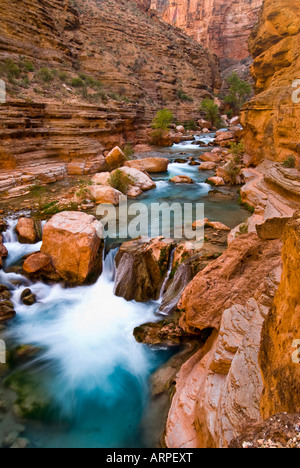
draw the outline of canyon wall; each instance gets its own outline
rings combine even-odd
[[[300,354],[298,350],[300,346],[300,278],[299,274],[300,264],[300,219],[295,218],[288,223],[284,236],[283,261],[284,267],[280,285],[276,295],[273,307],[266,320],[263,327],[260,354],[260,364],[263,374],[264,388],[261,403],[261,412],[265,419],[277,413],[285,412],[291,414],[300,412]]]
[[[146,137],[145,130],[157,110],[167,106],[172,110],[179,122],[199,117],[200,102],[220,85],[218,65],[214,56],[181,32],[156,17],[150,17],[145,10],[148,2],[136,2],[125,0],[110,0],[103,2],[99,0],[41,0],[8,1],[3,0],[1,4],[0,41],[0,76],[7,84],[7,103],[0,105],[0,169],[46,158],[82,158],[102,154],[103,149],[109,149],[116,143],[122,144],[125,140],[135,142],[143,141]],[[181,99],[182,93],[189,99]]]
[[[223,69],[237,62],[247,58],[249,54],[247,40],[254,25],[257,21],[263,0],[171,0],[152,0],[151,8],[157,10],[158,14],[167,22],[180,28],[197,41],[207,47],[221,58],[221,63]]]
[[[252,71],[255,81],[256,97],[245,105],[242,117],[242,122],[245,129],[244,138],[248,153],[252,155],[253,163],[257,164],[265,158],[277,161],[282,161],[292,155],[300,165],[300,146],[299,142],[300,126],[300,106],[299,93],[292,86],[295,81],[300,79],[300,3],[287,0],[265,0],[262,16],[258,27],[254,29],[249,42],[250,50],[254,60]],[[300,81],[296,87],[300,88]]]

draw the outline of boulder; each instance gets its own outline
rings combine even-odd
[[[149,173],[156,173],[165,172],[168,170],[168,166],[170,161],[166,158],[152,157],[154,158],[147,158],[129,161],[124,162],[124,166],[137,169],[141,171],[145,171]]]
[[[109,152],[105,159],[107,164],[112,168],[116,168],[121,166],[126,160],[126,157],[122,150],[117,146],[114,149]]]
[[[173,240],[161,238],[151,239],[153,240],[140,238],[136,240],[130,241],[122,244],[116,257],[116,263],[117,271],[115,283],[115,294],[128,300],[135,300],[138,302],[148,301],[152,299],[158,299],[164,277],[167,271],[171,252],[173,245]]]
[[[19,242],[23,244],[33,244],[37,243],[40,239],[40,237],[36,223],[33,219],[29,218],[21,217],[18,221],[16,228],[16,232],[18,237]]]
[[[26,258],[23,265],[23,270],[26,275],[31,279],[51,281],[58,282],[62,280],[62,279],[58,272],[54,268],[52,264],[49,256],[45,255],[40,252],[31,255]]]
[[[132,186],[138,187],[144,191],[150,190],[156,187],[156,185],[154,181],[146,174],[135,168],[129,167],[126,166],[119,169],[121,171],[125,173],[133,182]]]
[[[216,153],[209,152],[205,152],[198,158],[202,161],[207,162],[211,162],[218,163],[222,161],[220,154]]]
[[[240,117],[238,116],[233,117],[230,121],[230,126],[236,126],[240,124]]]
[[[216,163],[215,162],[211,162],[207,161],[208,162],[203,162],[199,167],[199,169],[200,171],[205,170],[215,170],[216,166]]]
[[[286,225],[290,221],[291,217],[273,217],[275,218],[270,218],[266,220],[261,224],[256,224],[256,230],[259,237],[264,240],[269,240],[282,238]]]
[[[211,122],[207,121],[203,119],[199,119],[201,120],[198,120],[198,124],[201,129],[211,129],[212,126]]]
[[[93,185],[87,187],[87,190],[91,196],[95,201],[96,204],[111,204],[116,206],[119,205],[120,199],[124,199],[124,195],[119,191],[109,186]]]
[[[182,175],[178,175],[180,176],[176,176],[171,179],[170,178],[170,182],[174,183],[175,184],[193,184],[194,182],[190,177]]]
[[[207,182],[214,186],[225,186],[226,184],[223,178],[219,177],[212,177],[208,178]]]
[[[142,194],[143,192],[141,188],[140,187],[130,186],[126,193],[126,196],[130,198],[136,198]]]
[[[16,313],[15,312],[13,304],[10,300],[11,296],[11,295],[8,289],[5,285],[0,285],[0,323],[10,319],[14,317]]]
[[[180,125],[176,127],[176,132],[180,133],[185,134],[185,130],[184,126]]]
[[[229,131],[221,131],[216,133],[216,137],[215,141],[216,143],[220,143],[229,140],[233,140],[234,138],[234,133]]]
[[[79,285],[88,282],[101,274],[102,268],[102,250],[103,244],[101,239],[102,231],[102,227],[101,223],[97,221],[95,217],[81,212],[63,212],[54,216],[46,223],[43,233],[43,241],[41,253],[49,257],[54,268],[65,281],[70,284]]]
[[[105,172],[101,173],[96,173],[92,179],[93,180],[91,180],[94,185],[102,185],[107,186],[110,184],[108,183],[110,176],[110,172]]]
[[[24,305],[30,306],[36,303],[36,297],[29,288],[26,288],[22,293],[20,298]]]

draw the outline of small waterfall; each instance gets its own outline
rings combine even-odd
[[[161,288],[159,300],[159,304],[161,304],[162,300],[165,290],[165,288],[169,280],[171,272],[172,272],[173,263],[175,251],[175,249],[173,249],[170,256],[169,264],[167,273]]]
[[[8,256],[5,261],[5,266],[6,268],[12,265],[17,264],[21,260],[23,256],[39,251],[43,242],[39,242],[35,244],[20,244],[15,230],[16,226],[17,226],[18,218],[7,218],[6,222],[8,226],[7,230],[3,234],[3,242],[8,251]]]

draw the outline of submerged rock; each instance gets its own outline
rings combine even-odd
[[[22,293],[20,298],[24,305],[30,306],[36,303],[36,297],[29,288],[26,288]]]
[[[10,301],[11,295],[11,294],[8,289],[5,285],[0,285],[0,323],[13,318],[16,314],[13,303]]]
[[[141,302],[158,298],[165,274],[167,272],[171,251],[174,245],[174,241],[170,239],[158,238],[152,240],[143,238],[123,243],[116,257],[117,272],[115,283],[115,294],[124,298],[129,301],[134,300]]]
[[[179,175],[180,176],[176,176],[171,179],[170,180],[171,183],[178,184],[193,184],[194,182],[191,178],[187,176]]]

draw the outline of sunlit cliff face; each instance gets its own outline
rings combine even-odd
[[[170,0],[152,0],[151,4],[151,8],[157,10],[159,14],[165,21],[182,29],[189,35],[210,49],[223,59],[243,60],[249,56],[247,40],[255,23],[257,22],[259,14],[263,1],[259,0],[176,0],[171,2]]]

